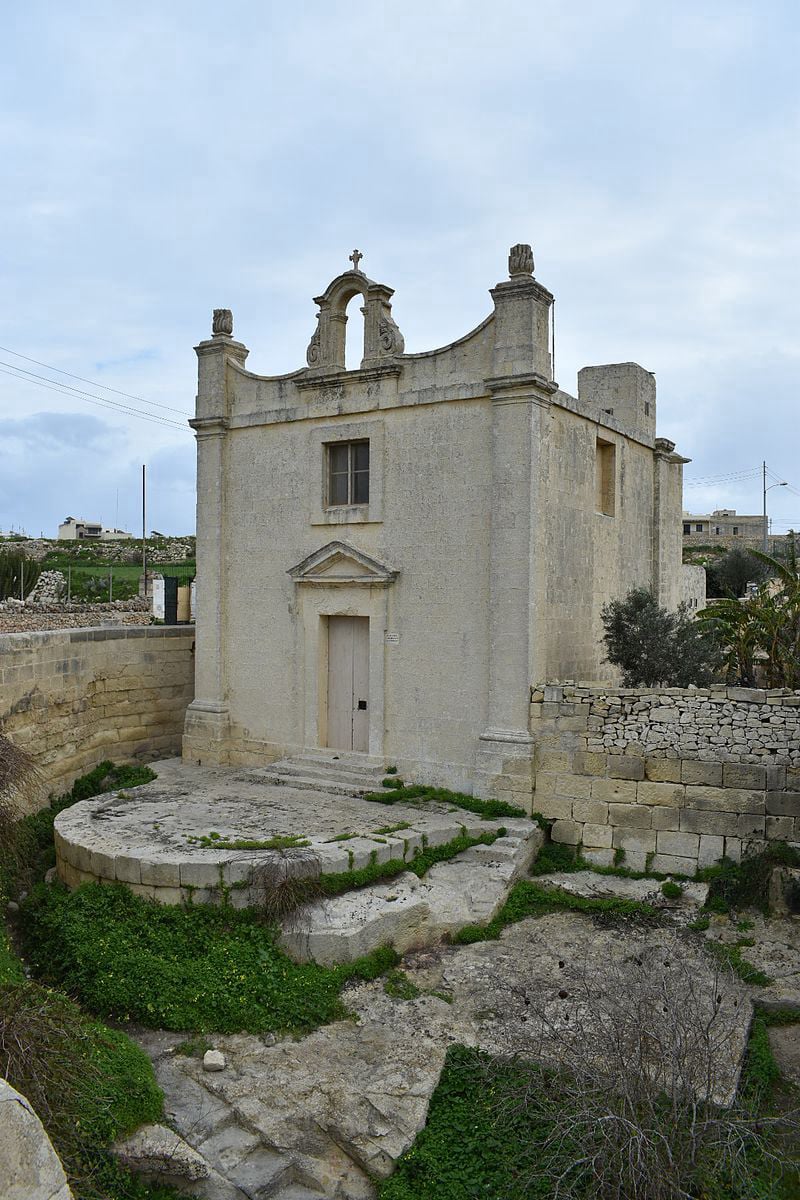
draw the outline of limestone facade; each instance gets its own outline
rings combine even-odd
[[[491,289],[494,310],[477,328],[449,346],[408,355],[391,309],[392,290],[361,272],[360,257],[317,298],[317,323],[303,368],[283,376],[262,376],[247,370],[248,348],[234,339],[231,313],[217,309],[211,338],[200,343],[195,429],[198,443],[197,693],[187,715],[183,754],[205,763],[258,764],[326,745],[396,764],[412,778],[486,793],[505,770],[514,773],[528,802],[531,794],[532,744],[528,721],[530,683],[539,678],[602,678],[600,607],[635,586],[648,586],[672,609],[680,602],[682,458],[656,432],[655,380],[636,363],[589,367],[579,372],[577,397],[560,390],[552,375],[552,294],[534,278],[531,247],[513,247],[508,278]],[[349,301],[364,314],[364,354],[358,370],[344,369]]]
[[[69,629],[0,635],[0,732],[32,754],[43,778],[42,803],[49,792],[66,790],[79,775],[84,774],[104,759],[119,760],[160,758],[179,751],[185,712],[193,694],[194,630],[190,627],[151,626]]]

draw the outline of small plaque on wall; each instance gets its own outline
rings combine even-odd
[[[399,633],[385,631],[385,644],[398,644],[400,640],[400,636]]]

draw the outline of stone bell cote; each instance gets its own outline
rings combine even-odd
[[[404,339],[391,315],[391,298],[394,290],[370,279],[358,268],[362,256],[356,249],[350,257],[355,267],[335,278],[321,296],[315,297],[318,324],[307,350],[308,369],[328,372],[345,370],[346,308],[351,299],[360,294],[365,302],[361,310],[364,317],[364,355],[360,365],[362,369],[391,364],[393,359],[404,353]]]

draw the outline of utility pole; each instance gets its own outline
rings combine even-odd
[[[147,599],[147,570],[146,547],[146,469],[144,463],[142,466],[142,561],[144,598]]]
[[[768,554],[768,531],[767,508],[767,491],[776,486],[787,486],[786,481],[780,481],[767,486],[767,469],[766,462],[762,460],[762,484],[763,506],[763,521],[762,552]]]

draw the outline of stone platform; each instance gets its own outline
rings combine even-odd
[[[470,921],[490,919],[515,879],[527,868],[541,845],[541,830],[526,818],[487,820],[450,805],[433,803],[381,805],[361,798],[367,788],[379,789],[383,768],[323,761],[246,770],[192,766],[174,758],[153,765],[159,777],[150,784],[77,803],[57,816],[55,827],[58,875],[70,888],[89,881],[125,883],[136,894],[164,903],[228,901],[239,908],[259,903],[265,870],[300,876],[341,872],[391,860],[412,861],[416,850],[442,845],[465,833],[473,837],[506,829],[492,847],[480,846],[435,869],[421,881],[405,872],[389,884],[329,901],[304,915],[302,934],[294,924],[285,931],[285,946],[299,957],[328,962],[346,960],[390,940],[402,949],[429,941]],[[229,848],[233,841],[265,842],[273,838],[295,838],[302,843],[285,849]],[[228,848],[208,846],[209,839],[228,844]]]

